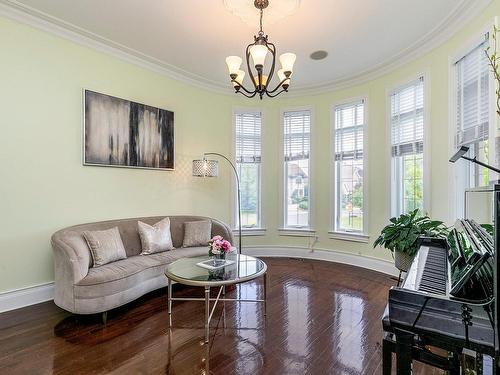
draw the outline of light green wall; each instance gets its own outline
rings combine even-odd
[[[264,113],[263,137],[264,149],[263,179],[264,219],[267,230],[267,236],[244,238],[246,245],[279,245],[308,246],[309,239],[279,236],[276,229],[279,225],[279,164],[280,110],[287,107],[311,105],[315,118],[313,141],[315,145],[312,163],[314,178],[312,191],[315,201],[314,220],[319,239],[315,247],[359,253],[369,256],[389,258],[383,250],[372,250],[370,245],[328,239],[330,216],[330,177],[326,171],[330,161],[329,146],[330,109],[335,102],[358,96],[368,96],[369,132],[369,230],[371,241],[388,217],[387,180],[386,88],[424,71],[429,73],[432,95],[430,116],[432,131],[432,215],[438,218],[447,218],[448,206],[446,178],[449,174],[448,157],[448,114],[448,57],[472,35],[480,30],[500,12],[500,0],[496,0],[480,16],[448,42],[422,58],[386,76],[360,86],[314,96],[257,101],[248,101],[235,96],[219,95],[184,84],[60,38],[0,17],[0,114],[0,177],[0,292],[44,283],[53,280],[50,234],[71,224],[117,218],[162,214],[197,214],[213,216],[229,222],[231,217],[230,173],[223,165],[220,179],[197,180],[191,176],[191,160],[207,150],[231,153],[232,126],[231,115],[234,107],[261,105]],[[85,88],[175,111],[176,170],[171,172],[81,166],[82,105],[81,88]]]
[[[367,256],[391,259],[390,253],[383,249],[372,249],[372,244],[381,228],[386,224],[390,215],[390,203],[388,198],[390,166],[388,152],[390,146],[387,122],[387,91],[395,86],[417,78],[417,74],[426,74],[426,85],[430,85],[428,106],[430,135],[430,197],[429,212],[434,218],[451,222],[449,193],[453,175],[452,166],[448,161],[452,147],[449,142],[449,85],[450,57],[456,55],[472,39],[480,37],[482,31],[493,25],[494,19],[500,12],[500,0],[494,0],[481,14],[445,43],[407,65],[379,78],[357,86],[325,93],[319,95],[282,99],[265,112],[264,137],[264,161],[263,172],[265,208],[264,217],[268,235],[261,237],[248,237],[244,243],[251,245],[284,245],[306,247],[311,243],[311,239],[303,237],[280,236],[277,230],[280,223],[278,184],[279,168],[280,110],[297,106],[310,106],[314,114],[314,123],[312,127],[313,154],[311,162],[313,178],[311,191],[314,202],[314,227],[319,238],[314,248],[350,252]],[[330,147],[330,113],[333,106],[337,103],[356,97],[366,97],[368,108],[367,122],[368,126],[368,198],[369,220],[368,233],[371,239],[368,244],[330,239],[328,233],[330,228],[331,216],[330,204],[331,178],[329,167],[331,162]],[[363,53],[361,48],[359,53],[361,58]]]
[[[238,101],[232,96],[224,96],[197,89],[43,32],[0,17],[0,105],[1,110],[0,165],[0,292],[51,281],[53,277],[50,237],[53,232],[69,225],[116,218],[168,214],[193,214],[210,215],[228,221],[230,216],[230,177],[202,180],[191,177],[191,160],[208,150],[230,153],[232,107]],[[175,112],[175,171],[156,171],[82,166],[82,87],[171,110]],[[229,176],[223,169],[221,176]]]

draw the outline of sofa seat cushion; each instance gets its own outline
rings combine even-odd
[[[95,268],[90,268],[87,275],[74,286],[75,290],[75,297],[85,299],[107,296],[125,291],[134,287],[142,282],[159,277],[164,277],[164,273],[166,265],[174,261],[183,257],[191,257],[204,255],[208,255],[207,247],[193,247],[189,248],[183,248],[150,255],[138,256],[134,256]]]

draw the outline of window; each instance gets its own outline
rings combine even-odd
[[[424,206],[424,183],[423,179],[424,169],[423,157],[424,143],[424,78],[420,77],[419,79],[395,90],[390,96],[391,155],[391,182],[392,192],[391,197],[392,215],[396,216],[417,209],[423,212]]]
[[[483,162],[488,163],[489,155],[489,119],[490,115],[489,104],[489,68],[485,51],[489,43],[487,34],[483,41],[455,63],[455,76],[456,86],[455,97],[456,123],[455,144],[457,148],[464,145],[469,147],[468,157],[474,157]],[[463,202],[465,189],[489,185],[489,173],[487,169],[478,165],[467,162],[458,162],[455,167],[457,172],[456,189],[457,216],[462,216],[464,212]]]
[[[241,201],[241,219],[243,228],[257,228],[261,226],[261,142],[261,125],[262,117],[260,112],[252,112],[239,112],[235,113],[236,149],[236,165],[240,179]],[[236,222],[238,225],[238,214],[236,211]]]
[[[334,230],[348,232],[363,232],[364,196],[364,161],[363,142],[365,121],[364,116],[364,101],[362,100],[334,107],[334,190],[335,207]]]
[[[308,228],[310,225],[310,182],[309,178],[310,174],[310,137],[311,113],[309,110],[289,111],[283,113],[284,139],[284,227]]]

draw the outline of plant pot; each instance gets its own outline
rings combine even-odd
[[[399,251],[395,251],[394,253],[394,257],[395,265],[397,269],[404,272],[408,272],[408,270],[413,262],[414,256],[411,256],[406,253],[401,252]]]

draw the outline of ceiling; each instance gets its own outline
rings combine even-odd
[[[266,24],[264,12],[264,31],[277,46],[278,53],[293,52],[298,55],[291,86],[296,90],[317,89],[335,86],[377,71],[417,52],[449,32],[459,19],[481,10],[489,1],[485,0],[302,0],[298,9],[285,18]],[[243,55],[244,49],[258,29],[258,25],[251,26],[229,11],[224,5],[224,0],[81,0],[77,1],[57,0],[0,0],[2,2],[86,36],[140,57],[190,80],[195,80],[201,85],[227,90],[230,86],[224,58],[229,55]],[[311,60],[308,55],[317,50],[326,50],[329,57],[320,61]]]

